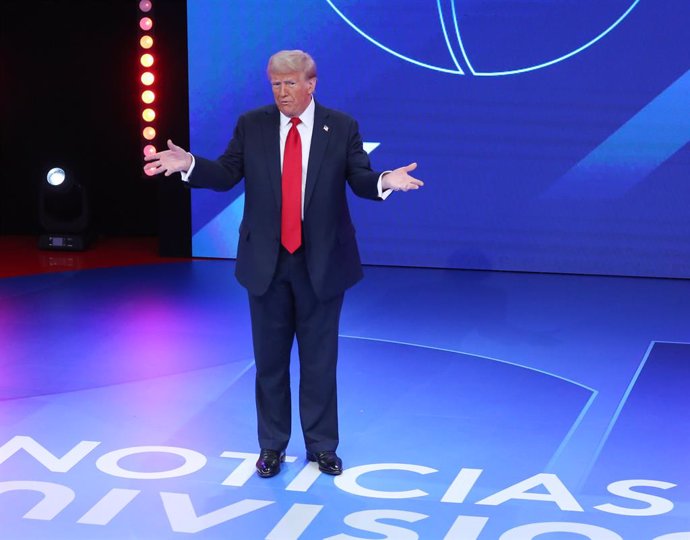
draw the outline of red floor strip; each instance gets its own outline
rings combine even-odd
[[[39,250],[37,236],[0,236],[0,278],[55,272],[70,271],[110,267],[185,261],[191,259],[181,258],[161,257],[158,253],[158,238],[152,237],[103,238],[94,241],[90,248],[82,252]]]

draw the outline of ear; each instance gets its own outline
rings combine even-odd
[[[309,80],[309,86],[308,90],[309,94],[311,94],[315,91],[317,80],[317,79],[318,78],[314,77],[310,79]]]

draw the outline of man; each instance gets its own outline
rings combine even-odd
[[[424,184],[407,173],[416,168],[416,163],[380,174],[372,171],[356,123],[351,117],[316,103],[312,96],[317,83],[315,62],[308,54],[298,50],[278,52],[270,58],[267,71],[276,104],[242,114],[225,153],[214,161],[191,155],[168,140],[168,149],[148,157],[147,171],[169,175],[179,171],[192,187],[227,190],[245,178],[245,202],[235,272],[238,281],[248,290],[256,368],[256,400],[260,454],[256,466],[259,477],[271,477],[279,472],[291,432],[291,404],[289,370],[290,351],[296,335],[300,360],[299,410],[308,460],[317,462],[321,472],[334,475],[342,473],[342,462],[335,452],[339,442],[336,389],[336,372],[339,319],[344,292],[362,277],[360,260],[346,198],[346,182],[358,196],[381,201],[391,192],[417,189]]]

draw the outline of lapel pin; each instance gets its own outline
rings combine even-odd
[[[323,130],[327,132],[329,131],[329,127],[328,125],[324,125],[323,128]]]

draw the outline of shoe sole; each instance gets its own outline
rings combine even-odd
[[[257,469],[257,475],[262,478],[269,478],[277,475],[280,471],[280,469],[273,473],[263,473]]]

